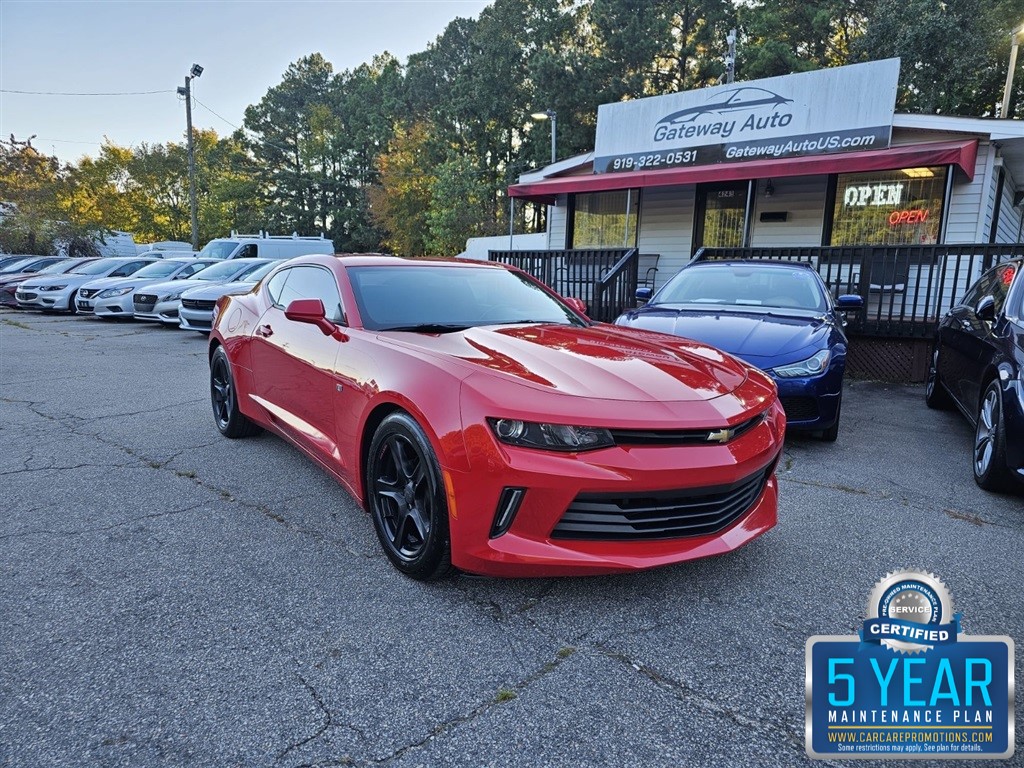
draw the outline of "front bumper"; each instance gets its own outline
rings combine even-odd
[[[16,297],[17,286],[0,286],[0,306],[16,308],[19,306]]]
[[[141,305],[136,301],[133,306],[134,318],[138,320],[153,321],[177,327],[179,322],[180,299],[171,301],[159,301],[154,304]]]
[[[29,309],[36,309],[58,311],[69,311],[74,312],[75,308],[69,306],[69,301],[74,289],[65,289],[58,291],[41,291],[37,289],[24,289],[20,288],[15,295],[19,307]]]
[[[777,386],[780,400],[786,412],[787,428],[796,431],[814,431],[826,429],[834,425],[839,416],[843,379],[845,364],[840,365],[833,361],[828,370],[821,376],[788,378],[771,375]]]
[[[93,313],[98,317],[123,318],[132,318],[134,311],[131,293],[121,296],[95,300],[92,309]]]
[[[183,329],[197,331],[203,333],[208,333],[212,331],[213,315],[212,309],[209,310],[189,308],[183,303],[179,311],[179,326]]]
[[[444,470],[448,492],[452,561],[460,569],[489,576],[555,576],[601,574],[640,570],[730,552],[771,529],[776,524],[778,492],[774,469],[782,448],[786,421],[781,408],[776,402],[767,421],[725,445],[619,446],[581,454],[567,454],[500,445],[482,423],[468,429],[465,438],[471,454],[469,471]],[[562,520],[571,507],[576,515],[595,496],[624,499],[631,515],[646,515],[646,492],[661,498],[675,494],[689,497],[754,479],[759,486],[719,529],[697,535],[671,535],[641,539],[633,532],[599,540],[568,532]],[[490,538],[503,491],[508,488],[525,489],[521,503],[506,533]]]

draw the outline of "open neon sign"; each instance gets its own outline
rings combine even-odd
[[[888,216],[888,223],[892,226],[908,225],[922,223],[928,220],[929,216],[929,209],[907,209],[894,211]]]

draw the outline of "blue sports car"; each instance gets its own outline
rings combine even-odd
[[[649,288],[638,289],[636,298],[647,303],[618,317],[615,324],[678,335],[707,343],[744,360],[768,373],[776,382],[789,429],[818,432],[825,441],[834,442],[838,436],[847,342],[840,313],[862,307],[861,296],[840,296],[836,302],[810,263],[739,260],[694,262],[685,267],[652,296]]]

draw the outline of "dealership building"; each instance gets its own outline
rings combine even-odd
[[[1018,243],[1024,226],[1024,124],[1015,120],[895,113],[899,58],[603,105],[599,108],[595,150],[523,175],[509,190],[511,197],[548,205],[547,249],[634,248],[657,257],[652,279],[658,287],[703,248],[766,248]]]

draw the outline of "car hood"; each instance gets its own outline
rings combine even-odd
[[[0,285],[15,285],[23,282],[28,279],[36,277],[36,273],[17,273],[15,274],[4,275],[0,276]]]
[[[256,284],[252,282],[238,281],[240,282],[222,283],[214,284],[204,283],[202,287],[193,288],[189,290],[187,298],[195,300],[215,300],[227,294],[247,292]]]
[[[143,292],[148,294],[167,295],[184,291],[195,287],[215,285],[215,283],[208,281],[189,279],[165,281],[145,285]]]
[[[21,284],[23,288],[57,285],[66,285],[77,289],[86,283],[98,280],[104,276],[100,275],[87,275],[66,273],[67,274],[34,278],[30,278]],[[110,267],[112,272],[117,267]]]
[[[776,358],[785,358],[807,347],[826,345],[831,325],[824,317],[771,314],[760,312],[684,309],[649,306],[628,313],[618,321],[622,325],[676,335],[700,341],[761,366]]]
[[[706,401],[731,393],[746,381],[749,369],[742,363],[702,344],[602,325],[583,327],[560,325],[477,326],[466,331],[443,334],[379,333],[380,337],[398,345],[461,362],[472,371],[486,372],[540,390],[586,398],[638,402]]]

